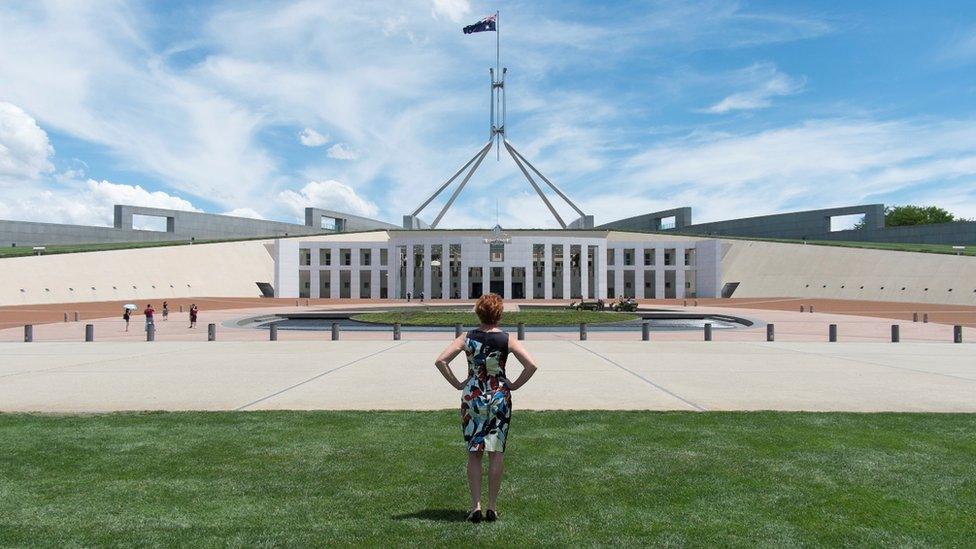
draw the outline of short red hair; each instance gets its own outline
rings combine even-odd
[[[494,325],[498,324],[502,316],[504,307],[502,298],[498,294],[492,293],[488,293],[481,296],[476,303],[474,309],[481,322],[486,325]]]

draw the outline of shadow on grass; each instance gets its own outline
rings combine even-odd
[[[467,512],[451,509],[424,509],[411,513],[395,515],[391,518],[395,520],[403,520],[416,519],[449,522],[465,522],[467,517]]]

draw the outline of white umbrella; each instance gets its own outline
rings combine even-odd
[[[135,304],[125,304],[124,307],[124,309],[135,310],[138,308]]]

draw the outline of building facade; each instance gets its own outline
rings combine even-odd
[[[455,230],[385,231],[304,239],[279,239],[275,241],[275,297],[351,299],[404,299],[408,297],[432,299],[473,299],[489,291],[509,299],[605,299],[617,297],[649,298],[719,297],[721,290],[721,244],[716,240],[656,240],[654,235],[605,231],[549,230],[520,230],[504,233],[497,227],[492,231]]]

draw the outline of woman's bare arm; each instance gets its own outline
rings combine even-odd
[[[524,368],[516,380],[509,385],[511,390],[517,390],[522,386],[533,376],[537,369],[534,360],[518,339],[510,335],[509,344],[509,352],[515,355]]]
[[[463,351],[464,345],[465,335],[462,334],[448,345],[436,360],[435,365],[440,372],[448,382],[458,390],[462,389],[466,383],[458,379],[448,365],[459,353]]]

